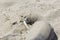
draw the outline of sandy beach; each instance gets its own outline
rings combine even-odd
[[[58,40],[60,40],[60,0],[0,0],[0,40],[24,40],[23,38],[24,38],[25,34],[26,34],[26,31],[27,29],[33,28],[29,25],[29,28],[27,28],[27,26],[25,27],[25,25],[21,22],[20,21],[23,20],[24,18],[21,18],[22,16],[25,17],[25,16],[29,16],[31,15],[35,17],[38,18],[38,21],[41,21],[42,20],[42,21],[45,21],[52,25],[51,25],[58,37]],[[14,37],[10,35],[15,35]],[[36,19],[34,19],[35,21]],[[23,31],[21,32],[21,31]],[[21,33],[21,34],[20,33]],[[22,33],[23,33],[23,34]],[[21,35],[22,34],[22,35]],[[22,38],[22,39],[21,39]]]

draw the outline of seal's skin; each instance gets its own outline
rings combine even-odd
[[[45,40],[58,40],[58,38],[56,34],[53,29],[52,29],[49,35],[49,37]]]
[[[27,35],[26,35],[26,40],[49,40],[50,37],[49,36],[50,36],[52,28],[51,25],[48,23],[43,21],[37,21],[32,26],[32,28],[29,30],[29,32],[27,33]],[[56,35],[53,33],[53,34]],[[52,31],[53,32],[53,31]],[[49,38],[48,38],[49,37]]]

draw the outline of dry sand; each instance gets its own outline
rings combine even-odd
[[[17,40],[18,37],[18,40],[19,40],[21,35],[19,33],[21,32],[22,33],[21,31],[23,31],[24,34],[24,31],[26,31],[26,27],[24,27],[24,25],[22,23],[20,23],[20,20],[21,20],[21,16],[26,16],[26,15],[29,15],[32,14],[32,15],[37,15],[39,20],[43,20],[43,21],[46,21],[49,22],[51,25],[53,27],[59,39],[60,40],[60,0],[0,0],[0,40],[5,40],[6,39],[7,40],[4,36],[8,35],[7,36],[10,35],[8,38],[9,40],[15,40],[15,37],[16,37],[16,40]],[[13,32],[14,34],[19,34],[16,36],[14,37],[10,36],[13,35]],[[5,39],[2,39],[2,37],[5,38]],[[9,37],[11,37],[11,39],[9,39]]]

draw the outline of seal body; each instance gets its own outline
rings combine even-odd
[[[29,31],[26,36],[26,40],[46,40],[48,38],[52,28],[51,25],[46,22],[42,21],[36,21],[32,26],[32,27]]]

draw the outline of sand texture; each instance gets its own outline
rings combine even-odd
[[[57,34],[58,40],[60,40],[60,0],[0,0],[0,40],[25,40],[25,36],[30,34],[27,34],[29,32],[29,30],[31,30],[32,28],[35,30],[36,29],[36,27],[33,28],[33,25],[32,25],[33,23],[30,24],[27,22],[27,24],[25,22],[27,20],[25,18],[30,17],[30,18],[33,18],[32,20],[29,20],[30,21],[34,20],[33,22],[38,21],[39,22],[40,21],[48,22],[54,30],[55,32]],[[37,26],[38,25],[38,23],[37,24],[34,24],[34,26]],[[43,23],[42,24],[39,24],[39,25],[42,25]],[[23,23],[22,21],[24,21]],[[26,17],[26,16],[28,16]],[[36,17],[34,18],[34,17]],[[48,29],[48,27],[47,28]],[[50,29],[49,30],[50,31]],[[27,25],[28,24],[28,25]],[[37,28],[38,29],[38,28]],[[43,29],[43,28],[42,28]],[[49,32],[48,32],[49,33]],[[27,39],[28,40],[28,39]],[[29,40],[30,40],[30,39]]]

